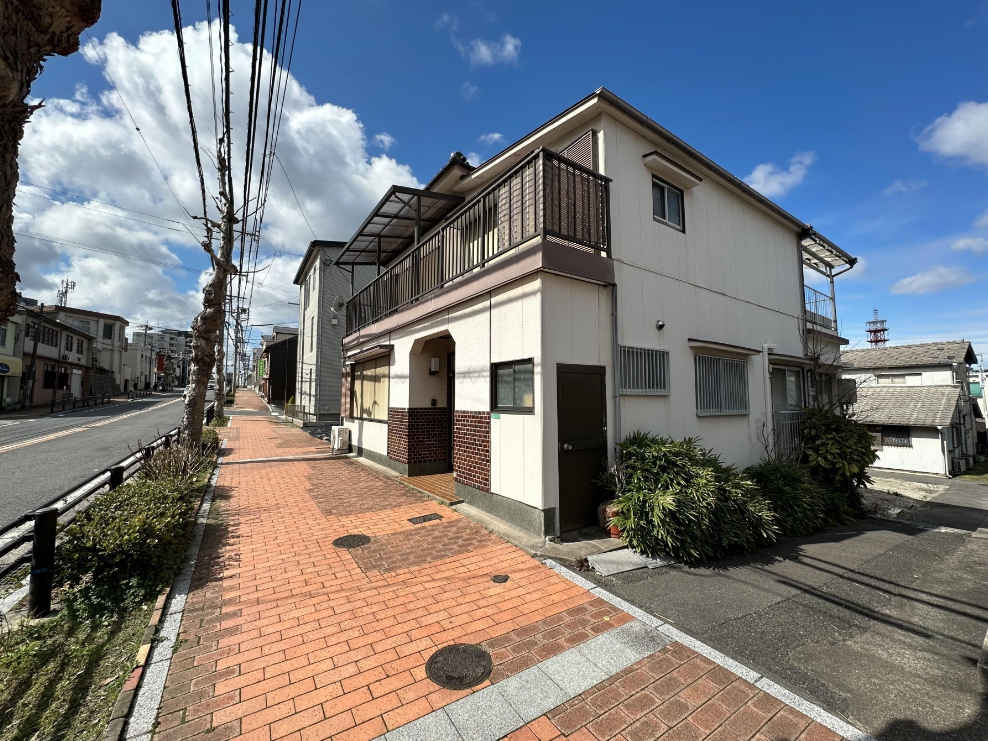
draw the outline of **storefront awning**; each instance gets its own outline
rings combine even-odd
[[[0,376],[9,376],[18,377],[22,375],[23,369],[22,361],[20,358],[3,356],[0,359]]]

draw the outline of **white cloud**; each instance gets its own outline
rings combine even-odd
[[[468,163],[475,167],[482,163],[485,159],[482,155],[476,152],[469,152],[466,156]]]
[[[376,135],[373,138],[374,143],[384,150],[386,151],[397,142],[396,138],[385,132]]]
[[[988,239],[977,237],[972,237],[968,238],[962,238],[957,240],[951,245],[951,249],[956,250],[970,250],[976,254],[983,254],[988,252]]]
[[[461,98],[468,101],[474,99],[481,89],[468,81],[461,84],[460,93]]]
[[[924,294],[938,292],[946,289],[959,287],[976,281],[978,277],[965,268],[937,266],[930,269],[896,282],[891,289],[892,294]]]
[[[513,64],[518,62],[521,48],[521,40],[509,34],[505,33],[499,41],[490,41],[482,39],[474,39],[465,44],[454,39],[454,43],[463,56],[469,60],[472,65],[485,66],[492,66],[498,64]]]
[[[504,141],[504,136],[496,131],[480,136],[478,140],[482,143],[489,146],[496,143]]]
[[[988,208],[975,220],[975,226],[983,228],[988,228]]]
[[[19,157],[22,181],[85,196],[75,203],[150,222],[160,220],[135,214],[132,210],[188,223],[112,88],[94,97],[81,87],[71,99],[49,98],[27,126]],[[367,135],[355,111],[315,100],[292,76],[287,84],[278,152],[309,221],[320,239],[346,239],[390,184],[418,185],[409,167],[385,155],[369,156]],[[18,234],[16,258],[22,281],[19,289],[28,296],[52,303],[60,279],[68,277],[78,284],[70,299],[73,306],[120,314],[135,323],[146,320],[155,325],[185,327],[200,309],[202,277],[120,257],[65,246]],[[181,204],[194,214],[201,210],[199,191],[173,32],[146,33],[133,45],[111,33],[97,47]],[[210,263],[195,238],[178,230],[179,224],[162,220],[160,226],[141,224],[27,194],[51,193],[21,183],[16,200],[15,228],[159,261],[207,270]],[[312,237],[280,167],[275,165],[267,202],[259,266],[270,266],[255,277],[253,323],[297,319],[297,308],[285,305],[299,294],[291,282],[298,264],[297,256],[273,256],[274,249],[301,254]],[[206,27],[204,23],[185,29],[186,50],[201,147],[214,149]],[[250,43],[237,43],[231,49],[234,100],[247,100],[251,54]],[[243,174],[245,106],[234,106],[234,173]],[[93,48],[86,44],[81,56],[103,72]],[[204,159],[208,191],[216,192],[215,173]],[[242,184],[235,183],[235,193],[242,194]]]
[[[988,103],[967,101],[959,104],[953,113],[946,114],[938,118],[923,131],[918,138],[920,148],[943,157],[960,159],[964,164],[975,166],[988,166]]]
[[[881,192],[886,196],[903,195],[910,194],[922,189],[928,184],[927,181],[916,179],[905,180],[897,179]]]
[[[776,197],[783,196],[794,187],[802,182],[808,172],[809,167],[816,159],[815,153],[811,151],[801,151],[796,153],[790,161],[788,170],[783,170],[771,162],[757,165],[748,177],[744,179],[751,187],[768,197]]]

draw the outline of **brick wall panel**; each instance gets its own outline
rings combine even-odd
[[[454,411],[454,442],[453,449],[454,477],[456,481],[483,491],[490,491],[490,412]]]

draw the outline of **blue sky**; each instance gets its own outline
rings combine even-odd
[[[864,262],[837,284],[843,334],[857,344],[874,307],[889,321],[893,341],[965,337],[988,347],[988,217],[988,35],[988,2],[921,3],[829,3],[807,8],[791,3],[384,2],[315,3],[305,3],[291,72],[318,103],[351,109],[364,127],[367,157],[384,155],[409,168],[417,181],[426,182],[455,150],[487,157],[601,85],[606,86],[738,176],[747,177],[761,164],[785,171],[801,156],[788,190],[774,199]],[[89,33],[99,41],[112,31],[134,45],[144,33],[172,28],[169,3],[104,0],[102,20]],[[100,68],[81,56],[51,60],[32,92],[39,97],[71,99],[81,82],[95,95],[108,88]],[[355,207],[320,238],[346,238],[367,213]],[[249,5],[234,1],[240,34],[248,34]],[[186,24],[203,19],[203,5],[183,4]],[[195,287],[193,278],[173,275],[178,291]]]

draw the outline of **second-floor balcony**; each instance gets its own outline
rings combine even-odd
[[[390,248],[392,256],[385,270],[346,303],[346,331],[347,335],[395,313],[438,290],[505,257],[510,252],[534,242],[551,242],[577,250],[603,256],[610,256],[609,179],[566,158],[543,148],[536,150],[467,201],[437,193],[393,188],[348,245],[341,258],[353,253],[357,258],[338,260],[342,264],[373,264],[372,259],[359,260],[360,255],[375,256],[379,271],[383,268],[381,256]],[[409,244],[402,249],[401,233]]]
[[[834,298],[830,295],[817,290],[809,286],[804,286],[804,295],[806,319],[807,323],[835,333],[837,329],[836,312]]]

